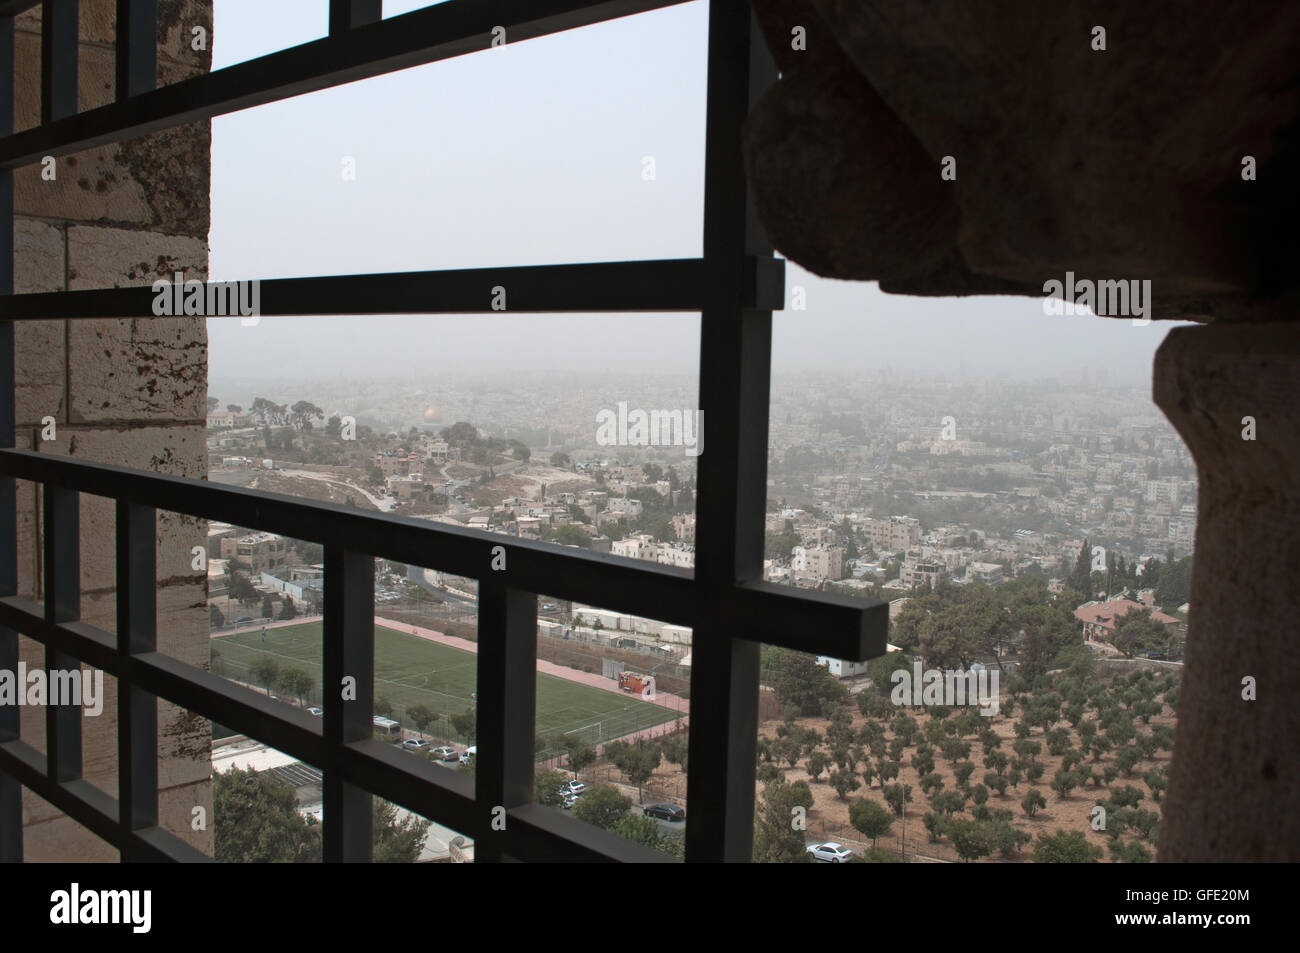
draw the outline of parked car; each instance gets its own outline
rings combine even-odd
[[[311,706],[306,709],[309,714],[315,717],[323,717],[324,713],[323,709],[315,706]]]
[[[586,789],[586,784],[575,779],[571,779],[562,786],[561,791],[577,796],[581,795]]]
[[[564,810],[570,809],[578,802],[579,798],[577,795],[570,794],[566,794],[562,796],[561,804]]]
[[[853,855],[849,849],[832,841],[820,844],[808,846],[805,850],[812,855],[815,861],[833,863],[843,863],[848,861]]]
[[[418,752],[423,752],[429,748],[429,743],[423,739],[417,738],[415,739],[407,739],[402,743],[404,748]]]
[[[680,806],[665,803],[643,806],[643,816],[652,817],[674,822],[686,820],[686,812]]]
[[[444,761],[455,761],[459,759],[459,754],[453,747],[443,745],[433,749],[433,755],[436,759]]]
[[[471,764],[477,753],[477,749],[475,745],[471,745],[460,755],[459,760],[461,764]]]
[[[252,617],[243,616],[234,620],[233,624],[236,625],[251,623],[254,621]]]

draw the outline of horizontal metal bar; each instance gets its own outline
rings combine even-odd
[[[0,450],[0,473],[37,482],[51,482],[85,492],[324,544],[336,542],[353,551],[476,578],[490,571],[495,547],[504,547],[507,579],[516,587],[681,624],[690,625],[692,583],[689,571],[620,557],[566,548],[391,514],[367,514],[339,505],[101,464],[87,463],[32,451]]]
[[[740,585],[729,607],[734,636],[849,661],[864,661],[885,654],[887,644],[889,603],[873,599],[858,599],[831,593],[805,592],[771,582],[755,582]]]
[[[137,831],[127,837],[123,836],[117,820],[118,808],[116,800],[82,779],[60,784],[51,783],[45,773],[45,756],[21,740],[0,744],[0,772],[13,778],[100,838],[119,849],[124,859],[148,861],[208,862],[212,859],[171,833],[156,827]]]
[[[68,459],[31,451],[0,450],[0,473],[35,482],[51,482],[85,492],[320,543],[338,543],[354,551],[478,579],[489,571],[498,546],[505,556],[505,579],[513,587],[681,625],[693,626],[698,587],[688,570],[569,548],[389,514],[367,514],[335,504]],[[749,583],[719,592],[738,637],[850,660],[863,660],[885,652],[888,604],[817,592],[804,592],[771,583]]]
[[[423,314],[619,312],[688,312],[701,310],[709,292],[701,259],[652,260],[410,272],[258,280],[256,313],[261,316],[297,316]],[[170,314],[183,314],[183,289],[170,285],[155,290],[150,286],[12,295],[0,298],[0,320],[151,318],[157,316],[156,303]],[[252,308],[252,288],[228,289],[218,306],[218,282],[213,282],[213,302],[222,312],[211,315],[205,303],[200,313],[209,317],[241,317],[235,292],[240,290],[247,310]],[[748,261],[747,293],[751,298],[770,293],[771,274],[760,283],[756,275],[771,268],[752,258]],[[209,285],[204,284],[202,301],[208,301]]]
[[[377,739],[349,743],[340,751],[338,764],[345,778],[375,795],[400,805],[468,837],[477,837],[486,830],[487,818],[480,818],[473,799],[474,780],[465,773],[413,755]],[[330,823],[327,814],[324,823]]]
[[[676,5],[687,0],[496,0],[449,0],[445,2],[185,80],[49,124],[0,139],[0,168],[12,168],[36,162],[46,155],[62,155],[367,78],[491,48],[494,27],[504,27],[506,42],[514,43],[626,16]]]
[[[675,858],[539,804],[531,803],[507,811],[505,831],[489,832],[486,836],[503,838],[502,853],[520,860],[536,862],[611,862],[634,863],[674,863]]]

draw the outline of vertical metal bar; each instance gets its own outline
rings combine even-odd
[[[51,624],[79,619],[80,600],[79,581],[79,494],[74,490],[47,483],[43,489],[45,578],[45,617]],[[82,763],[80,706],[75,704],[56,704],[56,673],[80,668],[79,660],[47,646],[45,653],[47,675],[46,738],[47,765],[50,778],[57,784],[81,777]]]
[[[0,596],[15,595],[17,590],[16,480],[4,475],[0,480]],[[15,330],[13,321],[0,322],[0,447],[15,447]],[[0,862],[21,862],[23,853],[22,834],[21,787],[16,779],[0,772]],[[14,289],[13,170],[3,169],[0,173],[0,295],[12,294]],[[14,75],[14,22],[12,16],[0,17],[0,137],[13,132]],[[6,627],[0,627],[0,669],[17,672],[18,659],[18,632]],[[19,738],[19,707],[0,705],[0,742]]]
[[[329,32],[331,36],[337,36],[353,28],[380,21],[382,17],[382,0],[330,0],[329,15]]]
[[[42,0],[41,44],[42,56],[41,89],[41,123],[45,124],[76,114],[78,86],[78,0]]]
[[[116,61],[116,77],[115,96],[120,100],[154,89],[156,84],[157,42],[157,0],[117,0],[115,49]]]
[[[325,550],[325,605],[323,635],[322,704],[325,710],[323,731],[329,751],[323,770],[324,841],[322,858],[327,862],[368,862],[372,859],[371,794],[341,777],[341,750],[346,744],[373,737],[374,625],[374,562],[371,556],[344,549],[340,543],[330,543]]]
[[[477,677],[477,753],[475,761],[475,795],[480,811],[481,829],[472,833],[475,838],[475,862],[501,861],[509,855],[501,843],[509,833],[491,823],[502,811],[533,801],[533,781],[536,693],[536,594],[508,588],[503,582],[491,577],[479,581]]]
[[[118,500],[116,506],[116,562],[117,652],[124,657],[156,650],[156,511],[150,507]],[[131,684],[125,677],[118,680],[119,821],[121,826],[121,843],[130,844],[132,832],[158,825],[157,698]],[[123,848],[123,860],[132,860]]]
[[[688,801],[692,821],[687,830],[687,860],[747,862],[751,860],[759,646],[736,638],[726,612],[734,584],[761,576],[766,480],[765,472],[770,376],[771,312],[743,309],[745,254],[771,255],[771,249],[753,214],[746,187],[741,150],[742,125],[754,100],[777,76],[748,3],[716,0],[710,4],[705,176],[704,256],[710,280],[710,299],[701,316],[700,403],[708,429],[708,451],[700,456],[695,575],[699,590],[696,628],[693,634],[692,699]]]

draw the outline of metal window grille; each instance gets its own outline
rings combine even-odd
[[[709,11],[704,234],[702,258],[316,277],[262,282],[263,315],[487,313],[493,286],[507,286],[512,310],[531,312],[701,312],[699,403],[709,422],[709,449],[699,459],[695,573],[394,516],[17,450],[14,441],[14,321],[152,316],[148,287],[14,295],[12,169],[39,160],[489,47],[496,25],[516,42],[673,5],[683,0],[454,0],[382,21],[380,0],[331,0],[328,37],[155,89],[156,0],[118,0],[116,101],[84,112],[76,110],[77,1],[42,2],[41,125],[13,133],[13,17],[35,3],[0,0],[0,449],[0,669],[17,670],[18,632],[44,645],[47,669],[89,664],[118,679],[119,791],[112,798],[82,779],[79,711],[49,706],[45,755],[20,740],[17,707],[0,708],[0,860],[22,859],[21,786],[26,786],[119,850],[123,861],[207,859],[157,824],[157,698],[161,697],[319,767],[324,771],[324,857],[328,862],[371,860],[370,796],[378,795],[475,838],[477,860],[662,860],[664,856],[533,803],[536,594],[544,593],[693,627],[687,860],[748,861],[751,852],[760,643],[861,661],[884,652],[888,606],[762,583],[772,310],[783,306],[784,272],[752,215],[741,160],[741,126],[755,97],[777,77],[747,1],[712,0]],[[321,720],[155,651],[155,525],[158,508],[323,543],[326,567],[323,685],[356,677],[357,701],[327,700]],[[407,756],[372,738],[374,557],[423,565],[479,579],[478,758],[475,780]],[[116,500],[117,632],[114,636],[78,621],[78,503],[81,492]],[[44,605],[17,597],[16,478],[43,486]],[[506,549],[508,572],[490,572],[492,548]],[[505,830],[491,822],[505,809]]]

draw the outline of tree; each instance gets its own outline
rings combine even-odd
[[[559,545],[570,546],[576,546],[587,549],[591,548],[592,542],[591,536],[574,524],[563,524],[555,529],[552,541]]]
[[[902,817],[905,809],[905,804],[911,802],[912,786],[907,784],[895,783],[881,787],[886,802],[896,816]]]
[[[1037,788],[1031,788],[1026,794],[1021,802],[1022,809],[1026,815],[1032,817],[1040,809],[1046,806],[1046,800]]]
[[[209,396],[206,398],[207,412],[210,414],[217,410],[220,405],[220,400],[215,397]]]
[[[942,790],[944,786],[944,781],[941,775],[932,771],[925,774],[920,778],[919,785],[922,793],[931,796],[934,792]]]
[[[1089,844],[1083,831],[1066,831],[1058,829],[1053,835],[1040,835],[1034,849],[1034,863],[1094,863],[1101,859],[1103,852],[1102,848]]]
[[[810,777],[814,782],[829,766],[829,759],[825,753],[820,750],[815,750],[809,757],[807,763],[807,771]]]
[[[567,783],[568,778],[561,772],[550,769],[538,769],[534,775],[534,798],[536,802],[545,806],[560,806],[564,800],[561,790]]]
[[[1169,643],[1169,635],[1164,625],[1153,619],[1150,609],[1132,609],[1117,620],[1110,642],[1128,658],[1140,652],[1160,650],[1167,650]]]
[[[814,656],[807,653],[778,649],[778,664],[775,685],[783,704],[795,707],[802,716],[820,716],[827,702],[841,702],[847,695],[847,690],[831,675],[826,667],[817,664]]]
[[[420,733],[423,733],[427,727],[439,718],[438,714],[434,712],[423,704],[409,707],[406,711],[408,719],[412,722]]]
[[[610,829],[621,838],[655,849],[665,849],[670,838],[661,835],[658,825],[653,818],[638,815],[633,812],[620,816]],[[582,804],[581,800],[574,810],[575,815]]]
[[[767,785],[762,794],[762,801],[755,813],[755,827],[752,860],[757,863],[811,863],[811,857],[806,851],[802,826],[797,822],[813,804],[808,788],[781,782]]]
[[[292,405],[290,418],[296,428],[300,430],[307,430],[311,428],[310,420],[324,417],[324,412],[318,407],[305,400],[300,400]]]
[[[269,693],[279,674],[279,665],[269,656],[260,655],[249,665],[249,673],[255,684],[259,683],[265,687]]]
[[[219,862],[236,863],[259,862],[308,862],[321,860],[320,826],[309,823],[297,810],[297,801],[293,789],[287,782],[236,767],[213,776],[214,857]]]
[[[1063,767],[1057,770],[1054,775],[1051,784],[1052,789],[1057,793],[1059,798],[1064,799],[1068,797],[1070,792],[1077,784],[1077,778],[1073,771]]]
[[[639,741],[634,744],[628,745],[618,750],[610,759],[625,776],[629,783],[636,785],[638,789],[638,800],[641,800],[643,783],[649,779],[661,762],[661,750],[656,746]]]
[[[215,629],[222,627],[225,623],[225,617],[215,604],[210,604],[210,628]]]
[[[893,822],[893,818],[889,811],[877,802],[870,800],[855,802],[850,808],[849,817],[851,825],[866,837],[871,838],[873,848],[877,839],[888,833]]]
[[[1092,599],[1093,590],[1091,579],[1091,550],[1088,539],[1085,538],[1074,567],[1068,579],[1068,585],[1083,595],[1084,599]]]
[[[279,669],[274,680],[275,689],[287,695],[292,695],[302,702],[304,697],[314,686],[314,679],[304,670],[292,667],[286,667]]]
[[[941,791],[932,798],[932,805],[936,811],[946,815],[954,814],[961,810],[964,806],[966,798],[960,791]]]
[[[297,611],[294,603],[291,598],[285,598],[282,603],[281,611],[279,617],[282,620],[290,620],[296,617]]]
[[[268,619],[274,617],[274,604],[269,594],[266,594],[263,599],[261,609],[262,617]]]
[[[994,844],[985,825],[962,818],[951,818],[946,824],[946,833],[961,859],[968,862],[987,856],[993,852]]]
[[[631,800],[618,792],[615,788],[605,785],[597,785],[586,790],[572,809],[573,816],[583,821],[608,830],[613,828],[632,806]]]
[[[409,813],[399,821],[397,807],[389,802],[378,797],[372,797],[372,860],[377,863],[411,863],[418,860],[432,822]]]
[[[568,469],[571,465],[570,457],[564,453],[558,451],[553,453],[550,459],[550,464],[555,467],[564,469]]]
[[[451,723],[456,732],[467,739],[474,739],[476,735],[476,711],[471,706],[460,714],[451,716]]]
[[[594,763],[597,757],[595,749],[576,735],[566,736],[564,747],[568,750],[568,766],[575,776],[585,768]]]
[[[260,594],[247,577],[233,568],[228,571],[229,579],[229,591],[231,596],[245,606],[256,600]]]
[[[861,783],[854,772],[844,769],[837,769],[829,774],[828,781],[841,800],[845,800],[848,794],[861,787]]]

